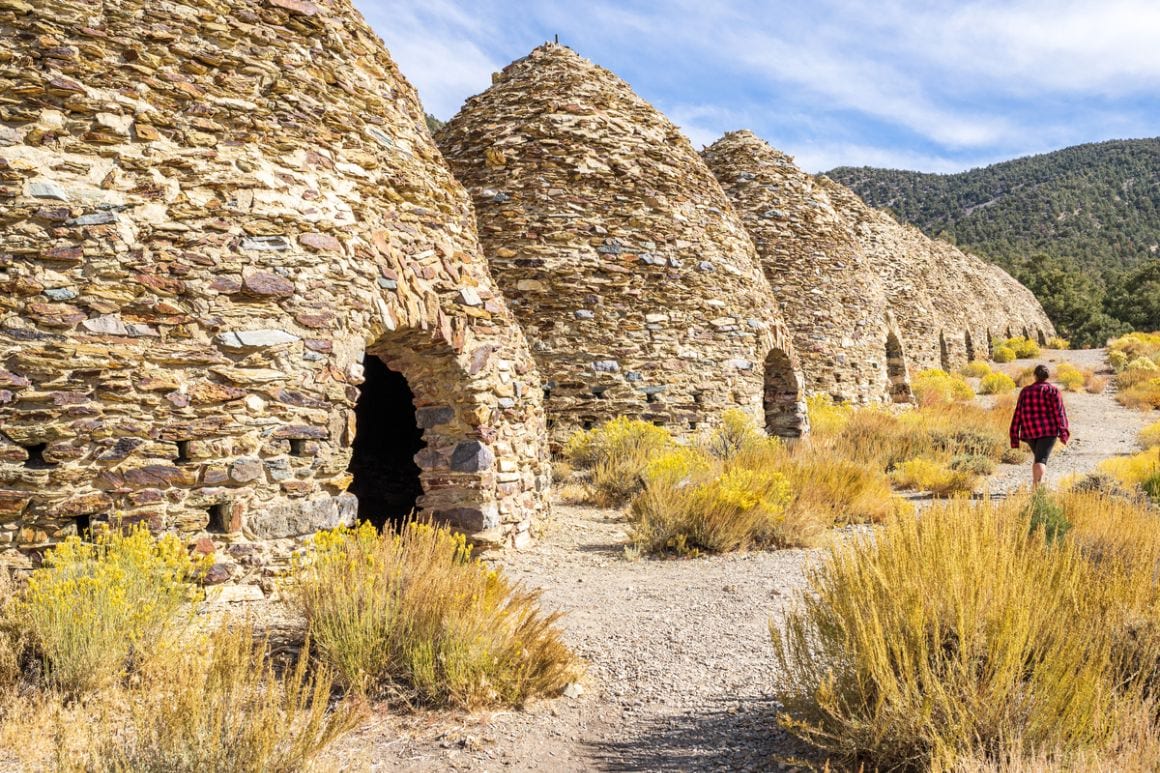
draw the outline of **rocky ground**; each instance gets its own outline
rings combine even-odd
[[[560,505],[537,544],[527,551],[504,555],[500,561],[511,575],[542,590],[544,607],[562,611],[569,640],[589,666],[582,694],[539,703],[526,710],[454,715],[427,712],[409,716],[384,714],[338,747],[335,760],[339,764],[364,764],[375,770],[424,771],[447,770],[655,771],[776,770],[800,749],[777,728],[770,693],[774,668],[767,625],[794,601],[804,584],[805,570],[823,551],[792,550],[672,561],[627,558],[624,551],[625,525],[616,512]],[[1109,390],[1102,395],[1068,394],[1066,398],[1075,438],[1052,462],[1052,476],[1090,471],[1101,458],[1132,451],[1136,432],[1152,417],[1116,405]],[[1030,465],[1001,467],[989,484],[991,493],[1007,493],[1026,483]],[[1044,361],[1053,366],[1066,359],[1082,367],[1103,368],[1103,351],[1045,352]],[[1013,374],[1033,363],[1020,361],[1004,368]]]

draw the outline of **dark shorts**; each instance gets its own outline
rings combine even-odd
[[[1054,436],[1023,440],[1028,444],[1034,455],[1034,462],[1040,464],[1046,464],[1055,444],[1058,439]]]

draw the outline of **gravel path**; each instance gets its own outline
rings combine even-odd
[[[503,555],[500,562],[512,576],[542,590],[545,608],[564,611],[568,640],[589,665],[581,696],[538,703],[526,711],[455,715],[423,713],[405,717],[387,713],[339,747],[340,765],[360,761],[377,770],[650,771],[777,770],[782,759],[802,751],[777,728],[769,696],[774,666],[767,623],[793,602],[804,584],[805,568],[823,553],[799,550],[711,557],[685,561],[629,560],[624,556],[624,524],[617,512],[560,505],[537,544],[526,552]],[[1066,400],[1075,440],[1051,461],[1051,476],[1092,470],[1101,458],[1133,451],[1136,432],[1152,417],[1116,405],[1109,390],[1102,395],[1068,394]],[[1031,472],[1028,465],[1001,466],[989,485],[992,493],[1007,493],[1025,485]],[[1084,368],[1103,368],[1103,351],[1045,352],[1043,360],[1052,366],[1066,359]],[[1021,360],[1004,368],[1014,374],[1030,364]]]
[[[1103,394],[1064,392],[1064,399],[1073,438],[1066,446],[1057,445],[1049,461],[1047,481],[1049,485],[1069,475],[1093,472],[1100,461],[1111,456],[1133,453],[1137,450],[1136,437],[1140,429],[1156,419],[1152,412],[1129,410],[1114,401],[1114,386],[1109,383]],[[1079,367],[1099,372],[1107,369],[1104,349],[1060,351],[1045,350],[1043,356],[1036,360],[1021,360],[1001,366],[1004,371],[1013,376],[1027,368],[1043,362],[1054,373],[1055,367],[1066,361]],[[1008,493],[1030,484],[1030,463],[1018,466],[1002,465],[988,483],[992,493]]]

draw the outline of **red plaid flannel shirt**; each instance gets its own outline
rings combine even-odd
[[[1046,437],[1059,437],[1062,442],[1066,444],[1070,435],[1067,417],[1060,391],[1048,382],[1040,382],[1027,386],[1021,390],[1010,428],[1011,448],[1017,448],[1020,441]]]

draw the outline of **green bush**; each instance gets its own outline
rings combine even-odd
[[[1028,504],[1028,517],[1031,532],[1042,529],[1046,540],[1049,543],[1062,539],[1071,528],[1071,524],[1064,512],[1063,507],[1053,501],[1049,495],[1040,487],[1033,494]]]

